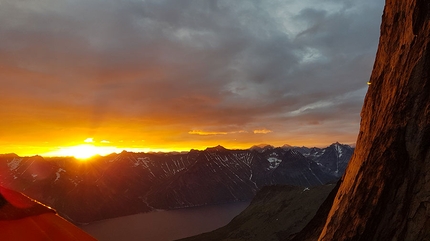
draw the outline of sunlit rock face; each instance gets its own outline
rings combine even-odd
[[[299,240],[430,240],[430,66],[430,2],[426,0],[407,0],[401,1],[387,0],[382,20],[380,41],[367,95],[361,114],[362,118],[360,132],[354,154],[342,179],[342,183],[329,211],[318,229],[313,228],[314,233],[310,235],[310,231],[305,229],[295,238]],[[303,235],[308,234],[307,239]]]

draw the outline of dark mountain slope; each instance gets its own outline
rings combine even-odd
[[[281,152],[279,156],[282,161],[272,174],[275,180],[281,180],[277,183],[308,187],[320,185],[336,180],[337,179],[332,177],[335,176],[325,173],[322,168],[320,168],[318,164],[311,160],[305,157],[297,151],[293,150],[289,150],[287,151]],[[338,160],[333,157],[332,162],[336,162]]]
[[[292,186],[273,186],[265,187],[259,191],[248,207],[227,225],[217,230],[181,240],[182,241],[198,241],[202,240],[209,241],[249,241],[253,240],[258,241],[263,240],[267,241],[274,240],[279,240],[279,237],[288,236],[301,230],[315,214],[319,206],[325,199],[329,193],[336,185],[332,184],[309,188],[304,188]]]
[[[80,162],[73,158],[61,157],[62,158],[22,157],[12,154],[0,155],[0,185],[22,192],[53,207],[63,216],[78,223],[85,223],[103,219],[151,211],[155,209],[172,209],[234,202],[252,199],[257,191],[267,185],[283,184],[310,187],[338,180],[330,171],[330,166],[337,165],[339,152],[322,164],[305,157],[293,148],[268,148],[256,150],[230,150],[218,146],[201,151],[191,151],[187,153],[136,153],[124,152],[96,158],[86,162]],[[319,150],[328,152],[331,147]]]

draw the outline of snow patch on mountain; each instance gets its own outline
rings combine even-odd
[[[268,169],[266,170],[275,169],[279,166],[282,161],[283,160],[276,158],[278,157],[270,157],[267,159],[270,164],[271,165],[267,168]]]
[[[135,167],[140,165],[142,164],[145,168],[149,168],[150,159],[147,157],[138,157],[137,160],[138,160],[134,165]]]
[[[14,158],[11,162],[7,163],[8,166],[11,171],[12,171],[18,168],[20,164],[23,159],[21,158]]]
[[[343,154],[343,151],[341,147],[339,146],[341,145],[335,144],[335,148],[338,154],[338,157],[341,158]]]
[[[55,178],[54,182],[58,180],[59,180],[59,179],[61,176],[60,172],[61,174],[61,172],[65,172],[67,171],[62,168],[58,168],[60,169],[56,172],[56,180]]]

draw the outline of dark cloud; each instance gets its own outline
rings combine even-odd
[[[360,109],[376,51],[383,1],[326,1],[322,3],[315,1],[256,1],[188,0],[178,1],[142,0],[103,1],[99,0],[23,1],[1,1],[0,6],[0,78],[2,100],[14,106],[15,113],[9,108],[1,107],[0,111],[7,114],[4,122],[11,121],[12,116],[26,118],[24,113],[36,108],[46,114],[35,117],[42,122],[49,119],[65,129],[84,125],[92,134],[120,121],[132,121],[134,127],[141,123],[152,123],[152,128],[144,127],[139,133],[154,133],[160,129],[174,131],[178,137],[198,138],[196,133],[226,133],[222,138],[236,138],[245,131],[249,134],[257,130],[266,130],[273,142],[288,141],[289,132],[297,136],[314,134],[316,139],[343,125],[339,141],[352,141],[358,129]],[[80,122],[65,121],[69,115],[75,116]]]

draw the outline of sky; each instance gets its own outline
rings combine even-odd
[[[360,113],[374,61],[379,37],[379,28],[384,4],[382,0],[273,0],[267,1],[183,0],[0,0],[0,153],[16,153],[22,155],[54,153],[69,147],[89,145],[109,150],[158,151],[201,149],[219,144],[229,148],[244,148],[263,143],[279,146],[285,144],[301,146],[326,146],[336,141],[348,144],[355,143],[359,129]]]

